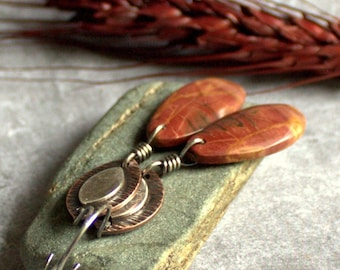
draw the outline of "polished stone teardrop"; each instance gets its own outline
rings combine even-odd
[[[207,78],[209,79],[199,80],[192,83],[188,84],[181,88],[169,97],[157,110],[149,122],[147,129],[148,137],[160,124],[166,127],[159,132],[152,143],[159,147],[171,147],[183,143],[192,135],[216,120],[221,118],[240,109],[244,102],[246,93],[243,88],[239,85],[229,81],[216,78]]]
[[[190,149],[190,153],[197,162],[203,164],[220,164],[236,162],[252,159],[260,158],[279,151],[294,143],[303,133],[305,126],[305,118],[301,113],[291,106],[282,104],[273,104],[271,105],[264,105],[254,106],[234,113],[214,123],[199,133],[190,138],[190,141],[196,138],[200,138],[204,140],[204,144],[197,144]]]

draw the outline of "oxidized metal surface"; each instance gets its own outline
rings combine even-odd
[[[137,212],[143,208],[148,199],[149,195],[149,189],[147,183],[142,177],[140,186],[137,191],[133,199],[129,201],[130,202],[123,207],[111,213],[111,218],[120,218],[131,215]]]
[[[119,167],[113,167],[106,169],[97,173],[85,181],[85,182],[81,187],[79,191],[78,197],[80,202],[84,205],[89,204],[93,205],[94,204],[102,203],[110,199],[117,194],[121,190],[125,183],[125,177],[124,173],[123,168]]]
[[[161,207],[163,203],[164,195],[164,191],[162,181],[158,175],[154,171],[148,172],[148,177],[144,177],[149,190],[148,195],[147,201],[142,209],[135,213],[121,218],[111,218],[111,224],[104,229],[103,234],[104,235],[125,233],[133,230],[143,225],[155,216]],[[96,228],[101,225],[101,221],[99,219],[95,224]]]
[[[128,168],[122,168],[124,175],[124,184],[122,188],[108,201],[98,200],[101,204],[97,203],[91,205],[97,206],[100,205],[107,204],[112,206],[112,211],[116,211],[124,206],[132,199],[133,199],[140,185],[141,181],[141,172],[138,166],[132,162]],[[74,183],[71,188],[70,188],[66,198],[66,205],[69,212],[73,218],[77,217],[79,213],[77,209],[83,207],[78,197],[80,189],[87,180],[104,171],[111,168],[120,168],[121,162],[111,162],[97,167],[85,174],[77,180]]]
[[[206,143],[195,145],[189,150],[196,162],[203,164],[220,164],[236,162],[252,159],[260,158],[279,151],[291,145],[303,134],[305,126],[305,119],[303,115],[293,107],[283,104],[273,104],[269,105],[261,105],[248,108],[230,115],[216,122],[191,138],[190,141],[199,138],[203,139]]]
[[[148,137],[160,124],[166,127],[159,132],[153,141],[153,144],[159,147],[172,147],[183,143],[192,135],[198,132],[209,124],[223,117],[240,109],[244,102],[246,94],[243,88],[237,84],[226,80],[215,78],[206,78],[208,79],[199,80],[184,86],[167,98],[157,110],[149,122],[147,130]]]

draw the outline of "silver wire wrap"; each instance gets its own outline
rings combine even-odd
[[[137,145],[122,163],[122,167],[127,167],[129,163],[133,160],[135,160],[139,163],[141,163],[147,159],[152,155],[153,151],[151,144],[154,139],[159,132],[163,129],[164,129],[165,125],[160,125],[155,128],[155,129],[150,136],[150,137],[147,142],[142,142]]]
[[[191,166],[196,165],[196,162],[189,164],[183,163],[182,160],[191,147],[197,144],[203,144],[204,140],[200,138],[197,138],[193,140],[188,142],[178,156],[178,154],[171,154],[163,159],[161,160],[156,161],[152,163],[143,170],[143,175],[147,175],[150,170],[152,170],[157,171],[157,166],[160,170],[160,173],[158,169],[158,174],[161,177],[166,174],[170,173],[181,168],[181,166]]]
[[[183,158],[190,149],[193,146],[197,144],[203,144],[206,142],[203,139],[199,138],[195,138],[194,140],[187,142],[187,143],[183,149],[180,153],[180,155],[179,155],[182,160]],[[197,164],[197,162],[193,162],[195,163],[187,164],[183,164],[181,165],[189,166],[193,166]]]
[[[172,172],[179,169],[181,167],[182,161],[181,163],[181,158],[176,154],[172,154],[162,159],[164,160],[159,160],[152,163],[143,170],[143,175],[147,175],[150,170],[154,170],[161,178],[164,175]],[[161,169],[160,170],[160,171],[156,169],[157,168]]]
[[[141,163],[150,157],[153,151],[152,147],[150,144],[143,142],[142,142],[131,151],[131,152],[123,162],[122,165],[122,167],[127,167],[129,163],[133,160],[135,160],[139,163]]]

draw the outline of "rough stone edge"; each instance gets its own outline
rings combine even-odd
[[[178,241],[161,257],[159,263],[155,266],[154,270],[161,270],[166,269],[170,270],[187,269],[189,268],[196,255],[227,210],[228,206],[237,195],[243,186],[247,181],[261,161],[260,159],[256,160],[243,162],[238,168],[238,172],[234,174],[232,179],[226,179],[226,184],[213,198],[211,202],[207,203],[207,208],[197,221],[191,230]]]
[[[233,181],[226,181],[228,183],[214,198],[214,202],[210,202],[211,207],[204,216],[202,214],[195,224],[196,228],[192,229],[182,238],[177,241],[172,248],[165,252],[153,269],[187,269],[190,265],[195,256],[218,222],[225,212],[228,205],[237,194],[240,189],[246,182],[260,161],[245,162],[238,169],[242,172],[242,180],[239,174],[236,174]],[[143,102],[156,93],[158,89],[165,86],[162,82],[139,86],[130,91],[136,91],[140,90],[143,94],[141,99],[138,99],[138,102],[127,108],[120,116],[99,138],[95,138],[95,142],[91,144],[90,148],[86,147],[90,142],[83,143],[93,137],[91,132],[80,145],[65,163],[57,175],[50,190],[50,196],[53,196],[56,189],[63,189],[67,190],[68,186],[59,187],[62,183],[59,178],[66,179],[68,174],[74,174],[78,168],[83,168],[87,163],[93,153],[105,138],[114,132],[115,127],[122,125],[129,120],[129,115],[137,112]],[[100,126],[105,126],[104,122],[108,119],[107,115],[111,113],[118,104],[126,102],[129,99],[124,95],[105,116],[99,122],[93,130]],[[84,157],[68,168],[74,158],[78,158],[80,156]],[[22,258],[25,258],[25,252],[22,247]],[[226,200],[226,192],[230,193],[230,197]],[[47,205],[38,215],[39,216],[44,209],[50,209]],[[181,85],[173,83],[172,87]],[[55,202],[59,199],[55,198],[52,202]],[[194,236],[200,235],[199,238]],[[145,91],[148,87],[149,90]]]
[[[35,225],[39,223],[40,217],[52,209],[60,199],[61,195],[57,196],[55,191],[60,190],[58,193],[66,193],[71,185],[66,179],[74,178],[74,175],[78,175],[84,173],[84,168],[90,161],[92,155],[104,140],[118,128],[128,122],[129,118],[141,108],[146,101],[164,87],[178,87],[182,85],[181,83],[152,82],[137,86],[128,91],[116,102],[91,130],[74,151],[65,161],[59,169],[57,173],[54,177],[50,188],[48,192],[48,197],[44,200],[50,202],[42,207],[24,235],[20,249],[20,256],[26,269],[36,269],[30,266],[37,260],[41,259],[38,253],[31,249],[31,256],[28,256],[29,252],[26,247],[25,243],[31,232],[31,228],[40,226]],[[127,94],[133,92],[140,97],[137,98],[138,102],[130,102],[130,96]],[[104,134],[98,137],[94,134],[95,133]],[[115,111],[120,108],[126,108],[122,111]],[[124,104],[131,103],[130,107]],[[117,113],[118,117],[112,116]],[[112,124],[112,118],[115,119]]]

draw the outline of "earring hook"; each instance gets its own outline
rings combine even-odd
[[[88,217],[86,218],[77,235],[63,255],[55,265],[50,268],[50,265],[54,256],[53,252],[48,256],[47,261],[45,265],[44,270],[63,270],[66,263],[74,248],[81,238],[89,228],[95,221],[97,218],[107,207],[106,204],[95,211],[94,207],[90,206],[86,209],[88,213],[87,214]],[[80,265],[79,263],[78,263],[73,266],[72,270],[74,270],[79,269]]]

